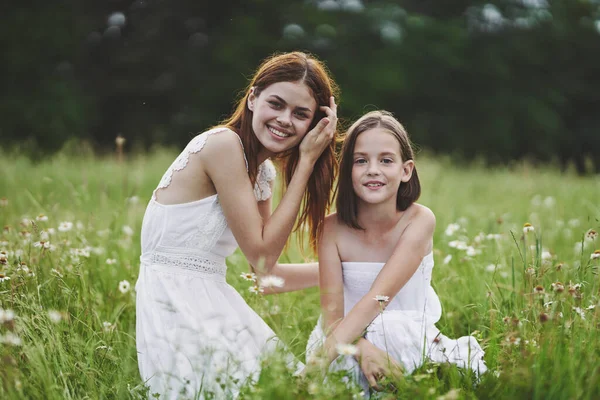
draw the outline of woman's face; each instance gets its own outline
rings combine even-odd
[[[248,98],[248,108],[253,112],[252,123],[253,131],[264,148],[272,154],[276,154],[290,149],[299,144],[306,134],[317,111],[317,103],[307,85],[302,82],[277,82],[267,87],[256,96],[253,90]]]

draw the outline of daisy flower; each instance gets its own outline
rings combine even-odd
[[[459,224],[455,223],[452,223],[448,225],[445,231],[445,235],[450,236],[451,236],[461,228]]]
[[[523,232],[526,233],[533,231],[534,231],[534,228],[532,224],[530,223],[525,223],[523,227]]]
[[[0,308],[0,324],[4,323],[5,322],[9,322],[13,320],[15,316],[14,311],[10,309],[3,310],[5,309]]]
[[[357,354],[358,350],[357,347],[351,344],[345,344],[339,343],[336,345],[336,349],[339,355],[347,356],[351,356]]]
[[[373,299],[381,303],[384,303],[389,301],[389,296],[381,295],[376,295]]]
[[[565,287],[564,287],[563,283],[559,282],[555,282],[551,284],[552,290],[559,293],[564,291]]]
[[[260,280],[260,286],[264,288],[276,287],[280,288],[284,286],[284,279],[280,277],[272,275],[267,276],[263,277]]]
[[[41,240],[32,244],[34,247],[38,247],[44,249],[49,249],[51,246],[49,241],[45,241]]]
[[[124,280],[119,282],[119,291],[124,294],[128,292],[130,289],[130,283],[126,280]]]
[[[255,282],[256,280],[257,279],[255,274],[250,272],[246,272],[248,273],[244,273],[240,274],[240,277],[247,281],[251,281]]]
[[[107,332],[113,330],[115,326],[111,323],[107,321],[104,321],[103,324],[103,330]]]
[[[256,294],[265,292],[264,291],[264,289],[262,287],[258,286],[254,285],[256,286],[252,286],[248,289],[250,292]]]
[[[48,316],[51,322],[55,323],[55,324],[60,322],[62,319],[62,315],[59,311],[53,310],[49,310],[48,312]]]
[[[66,232],[72,230],[73,226],[73,224],[72,222],[64,221],[59,224],[58,229],[61,232]]]

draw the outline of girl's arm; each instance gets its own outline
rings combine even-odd
[[[270,270],[269,275],[273,275],[284,279],[284,285],[281,287],[276,287],[264,288],[264,294],[273,294],[289,292],[310,288],[318,285],[319,264],[316,261],[311,263],[278,263]],[[259,284],[260,282],[260,274],[259,276]]]
[[[387,296],[392,299],[413,275],[419,266],[424,256],[430,252],[433,234],[435,227],[435,215],[428,209],[423,207],[416,214],[403,233],[392,255],[375,280],[370,290],[352,309],[348,314],[335,328],[331,335],[327,338],[325,347],[329,362],[333,361],[337,357],[336,348],[336,343],[352,343],[359,338],[365,329],[381,311],[381,306],[374,298],[378,295]]]
[[[251,265],[269,271],[277,261],[292,230],[297,217],[304,192],[315,162],[332,139],[336,128],[335,103],[331,100],[332,108],[321,107],[329,116],[322,119],[313,130],[307,133],[300,145],[300,159],[286,192],[277,208],[268,220],[264,221],[260,214],[257,203],[244,161],[244,154],[236,134],[230,130],[209,137],[202,152],[198,153],[202,158],[205,171],[215,188],[226,219],[239,246]]]
[[[336,213],[326,217],[323,232],[318,244],[319,268],[319,279],[321,306],[323,318],[323,331],[328,335],[344,317],[344,307],[342,267],[336,243],[336,226],[338,222]]]

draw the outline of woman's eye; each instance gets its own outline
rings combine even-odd
[[[268,102],[272,107],[277,109],[281,108],[281,103],[280,103],[276,101],[268,101]]]
[[[296,112],[296,115],[301,119],[306,119],[310,117],[305,113],[303,112]]]

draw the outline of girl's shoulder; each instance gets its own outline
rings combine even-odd
[[[344,229],[345,225],[341,222],[336,212],[333,212],[325,217],[323,225],[323,234],[334,237],[338,235],[340,231]]]
[[[431,225],[435,227],[436,221],[435,215],[431,209],[421,204],[417,203],[413,203],[406,211],[410,211],[409,219],[409,223],[413,223]]]

